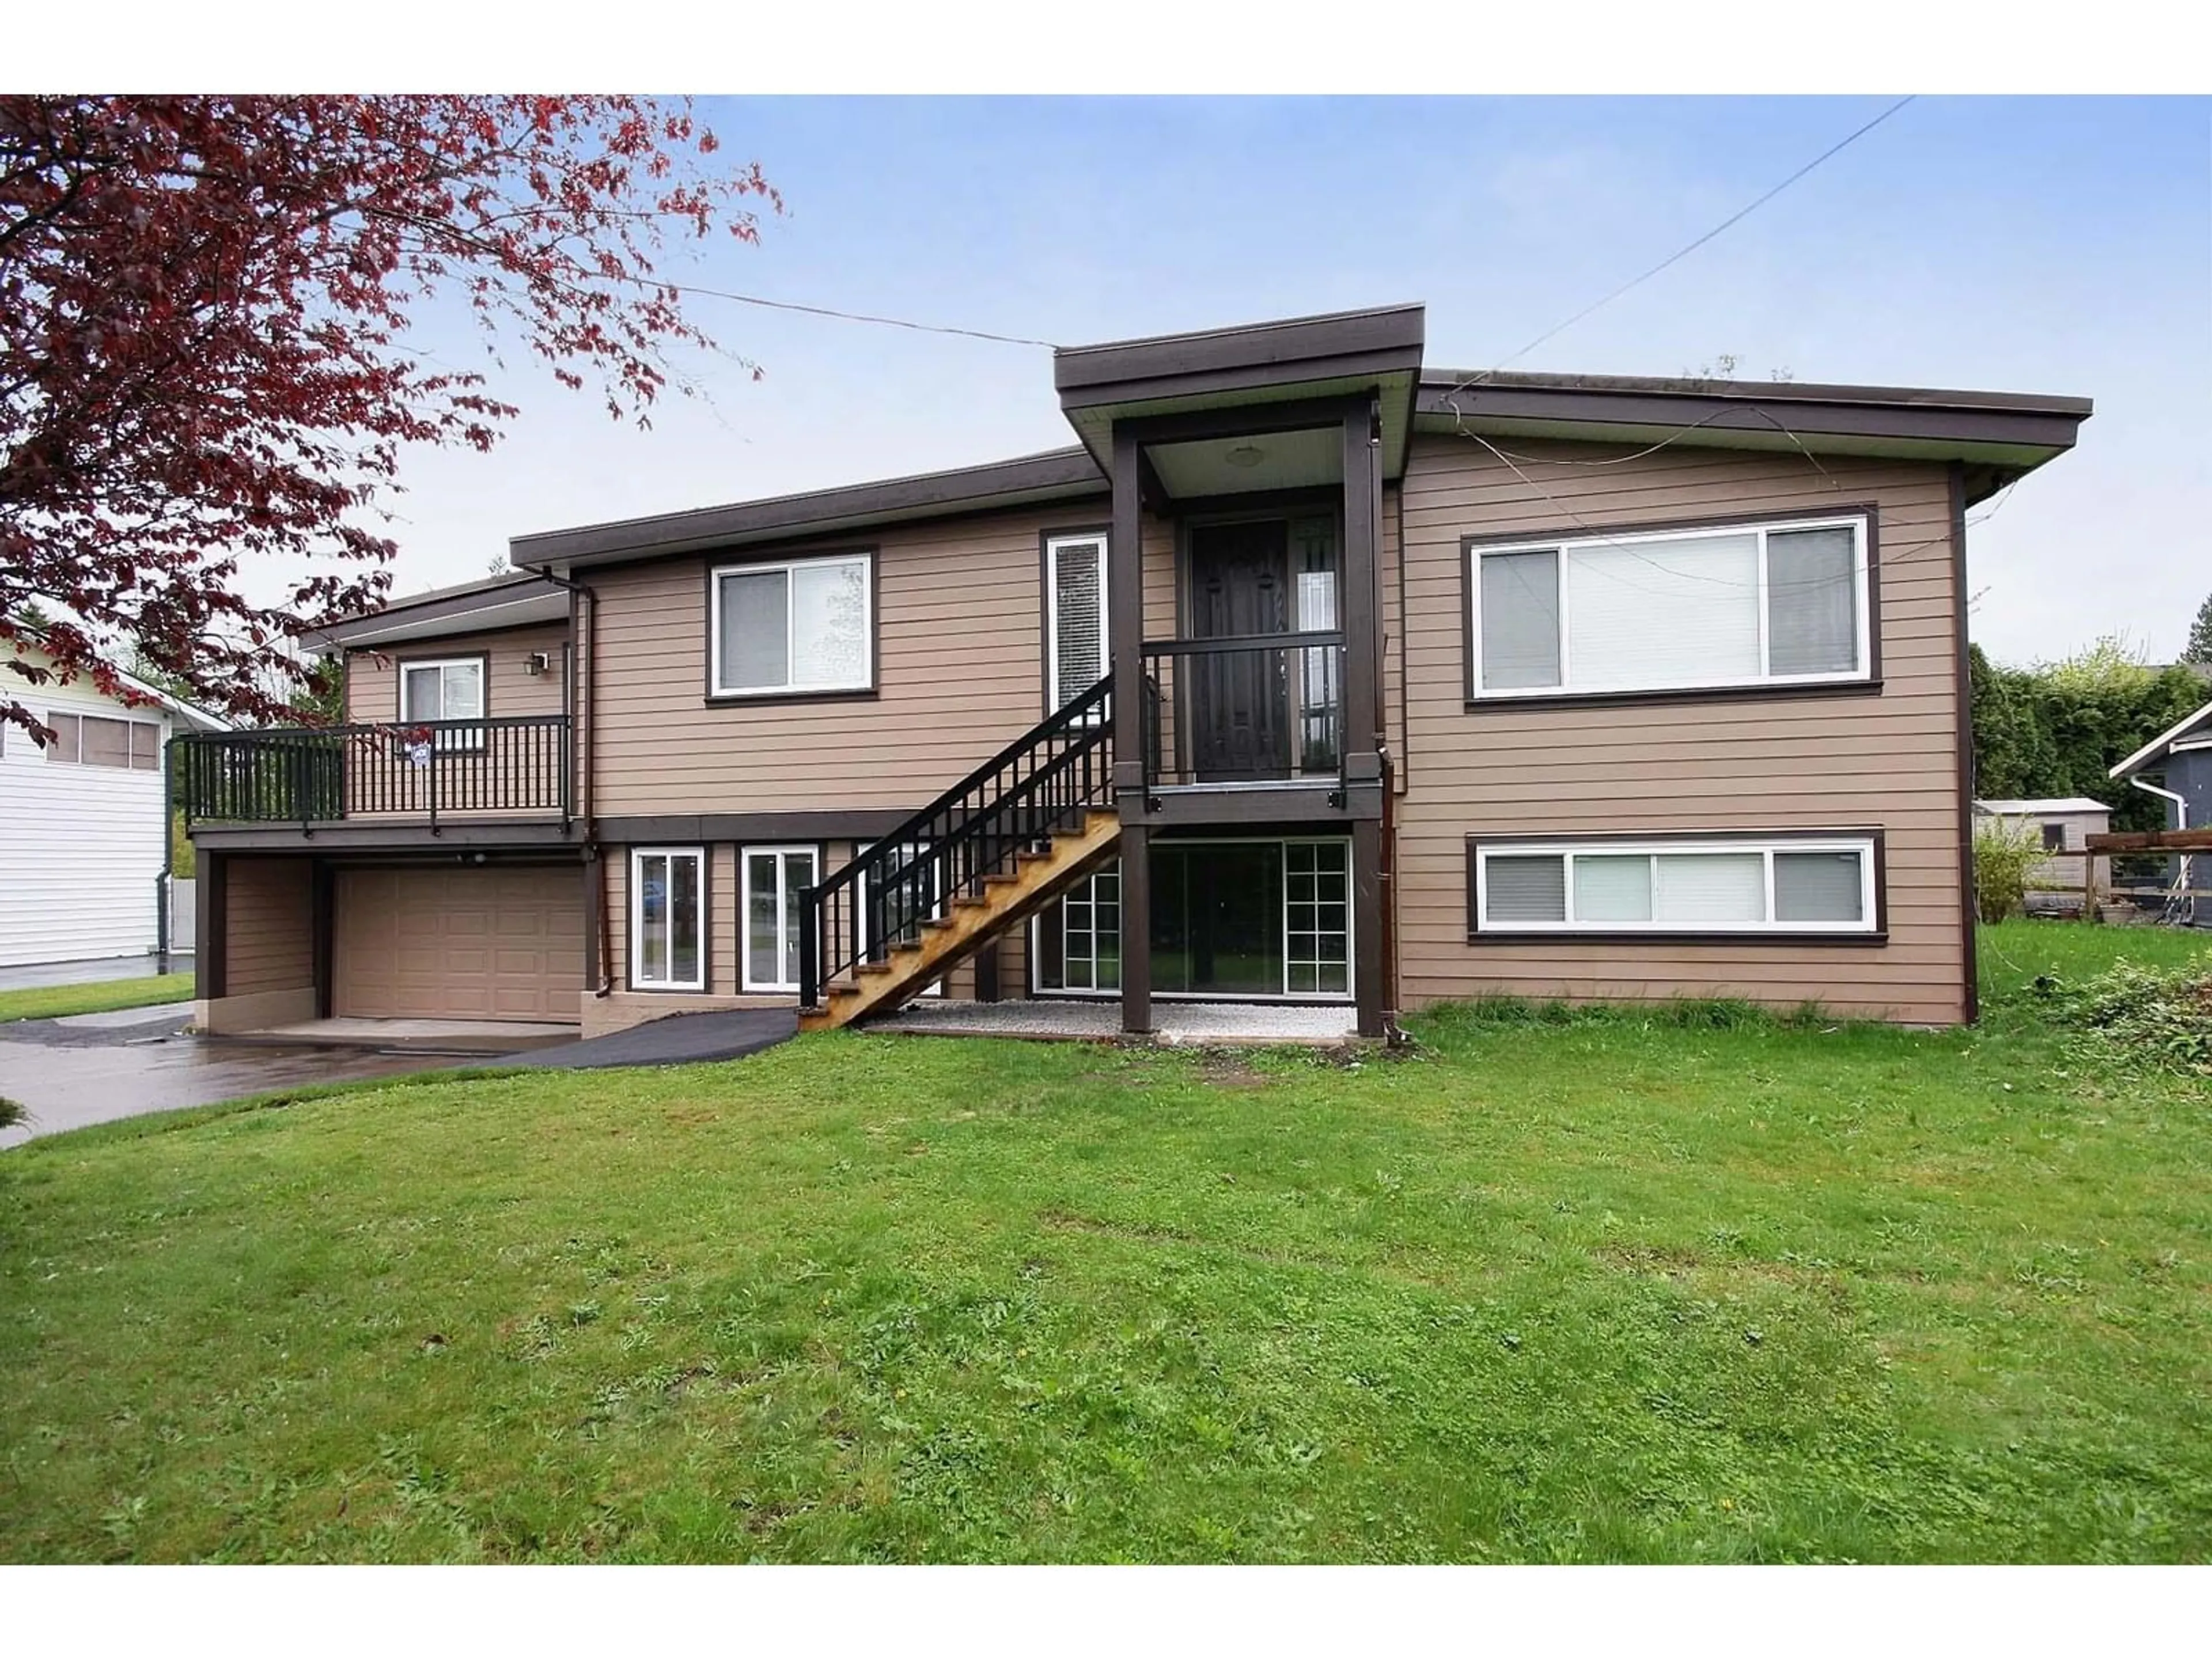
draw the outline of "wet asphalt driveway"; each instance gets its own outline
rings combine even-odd
[[[230,1042],[185,1036],[191,1005],[178,1004],[112,1013],[0,1024],[0,1096],[21,1103],[30,1121],[0,1132],[0,1149],[15,1146],[32,1137],[130,1116],[207,1104],[297,1085],[371,1079],[469,1063],[451,1055]]]

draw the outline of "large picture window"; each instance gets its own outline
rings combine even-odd
[[[818,883],[818,850],[812,846],[745,848],[743,852],[744,940],[744,988],[748,991],[794,992],[798,989],[801,890]]]
[[[1095,532],[1048,537],[1045,545],[1045,570],[1048,611],[1048,679],[1050,709],[1055,711],[1080,696],[1109,672],[1106,537]]]
[[[1470,544],[1470,697],[1480,700],[1843,681],[1870,678],[1868,519],[1859,514],[1828,520],[1796,520],[1709,529],[1553,539],[1508,545]]]
[[[1871,933],[1876,931],[1875,849],[1871,836],[1809,836],[1477,843],[1471,848],[1472,923],[1476,933]]]
[[[866,690],[873,685],[872,556],[858,554],[717,569],[711,582],[712,690],[718,696],[742,696]]]
[[[705,989],[705,854],[702,848],[637,848],[632,852],[630,872],[631,950],[629,981],[637,989],[696,991]]]

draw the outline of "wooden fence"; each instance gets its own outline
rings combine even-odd
[[[2212,854],[2212,830],[2199,830],[2094,833],[2085,836],[2084,854],[2085,887],[2041,890],[2045,891],[2081,892],[2082,920],[2094,923],[2100,920],[2100,908],[2109,898],[2176,899],[2212,899],[2212,889],[2193,886],[2118,886],[2099,879],[2099,857],[2133,854]],[[2182,866],[2189,880],[2203,874],[2191,859]]]

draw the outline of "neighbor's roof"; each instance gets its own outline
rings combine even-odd
[[[2112,810],[2106,804],[2086,798],[2069,798],[2014,799],[1976,799],[1974,805],[1978,810],[1994,816],[2033,816],[2087,813],[2108,814]]]
[[[362,648],[411,639],[439,637],[567,618],[568,596],[558,585],[532,571],[516,570],[395,599],[379,610],[342,620],[307,636],[311,642],[343,647]]]
[[[228,731],[234,729],[232,722],[222,715],[180,698],[160,687],[120,669],[113,669],[115,678],[140,696],[170,712],[186,725],[203,730]],[[0,691],[16,682],[15,677],[0,681]],[[90,676],[80,675],[71,684],[89,680]]]
[[[2169,750],[2177,746],[2185,746],[2185,740],[2202,732],[2212,736],[2212,702],[2208,702],[2112,768],[2109,775],[2116,780],[2128,777],[2163,760]]]

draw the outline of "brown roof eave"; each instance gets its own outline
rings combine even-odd
[[[1431,371],[1423,376],[1417,408],[1423,417],[1461,419],[1476,426],[1487,420],[1668,430],[1758,431],[2060,451],[2074,446],[2081,423],[2093,414],[2092,401],[2081,398],[1899,388],[1644,380],[1620,377],[1511,375],[1451,377]]]
[[[1094,495],[1107,488],[1096,464],[1082,447],[1074,447],[961,469],[629,520],[519,536],[510,540],[510,561],[523,569],[594,567],[745,543],[796,540],[836,532]]]

